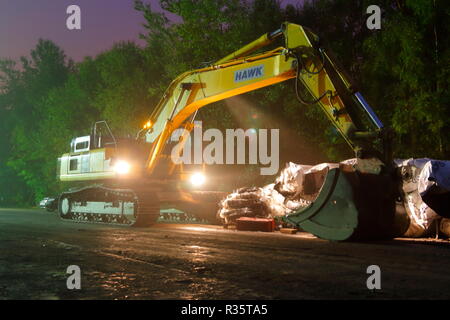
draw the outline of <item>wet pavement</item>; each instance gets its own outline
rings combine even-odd
[[[0,209],[0,299],[419,299],[450,299],[450,275],[448,269],[450,262],[450,241],[433,239],[414,240],[398,239],[390,241],[365,243],[343,243],[324,241],[306,233],[291,235],[278,233],[242,232],[209,225],[161,224],[146,229],[60,221],[56,214],[38,210],[12,209]],[[381,290],[369,290],[365,284],[370,275],[366,273],[368,265],[378,265],[381,270]],[[66,272],[69,265],[78,265],[81,270],[81,290],[68,290],[66,283],[69,276]]]

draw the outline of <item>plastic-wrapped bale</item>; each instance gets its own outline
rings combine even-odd
[[[228,195],[226,198],[221,201],[220,208],[218,215],[225,225],[234,224],[237,218],[244,217],[248,217],[271,218],[284,216],[300,208],[308,206],[311,202],[308,200],[301,198],[301,193],[298,192],[299,182],[295,180],[304,176],[300,173],[308,166],[300,166],[290,162],[277,180],[277,184],[273,183],[260,188],[256,187],[245,188],[241,188]],[[281,192],[276,189],[276,185],[282,190]]]
[[[296,164],[291,162],[286,164],[286,168],[281,171],[280,175],[276,178],[275,183],[278,192],[284,196],[293,196],[299,193],[300,187],[303,184],[304,172],[311,167]]]
[[[308,206],[311,202],[300,197],[300,195],[296,193],[288,192],[284,195],[277,190],[276,189],[277,184],[270,184],[262,188],[262,196],[261,200],[266,204],[269,210],[269,214],[271,217],[284,216],[300,208]],[[292,185],[287,187],[290,188],[294,186]]]
[[[443,161],[424,158],[421,159],[395,160],[402,180],[402,186],[403,204],[398,204],[401,210],[405,210],[409,218],[409,227],[403,236],[410,237],[419,237],[429,235],[436,232],[435,223],[440,223],[440,231],[450,237],[450,229],[446,226],[447,222],[446,218],[450,217],[450,161]],[[444,219],[440,220],[442,216]]]
[[[330,166],[337,165],[325,163],[314,167],[305,165],[300,165],[289,162],[279,175],[275,182],[274,189],[280,193],[285,198],[284,203],[287,208],[291,210],[297,210],[308,205],[316,199],[324,180]]]
[[[285,197],[278,192],[274,188],[275,184],[269,184],[261,189],[261,201],[265,204],[268,213],[268,217],[277,217],[286,215],[289,210],[284,203]]]
[[[261,201],[262,189],[257,187],[251,187],[249,188],[241,188],[228,195],[226,198],[221,201],[218,213],[218,217],[223,221],[225,225],[235,224],[236,219],[243,217],[266,217],[269,215],[269,211],[265,202]]]

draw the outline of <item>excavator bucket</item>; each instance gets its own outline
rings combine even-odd
[[[355,171],[347,172],[339,168],[333,168],[328,171],[318,196],[310,205],[284,217],[285,221],[295,225],[301,229],[311,233],[318,237],[323,239],[340,241],[349,240],[354,241],[392,238],[396,235],[395,228],[395,186],[392,179],[388,175],[367,174]]]

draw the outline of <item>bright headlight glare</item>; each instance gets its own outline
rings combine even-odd
[[[206,177],[201,173],[195,173],[191,176],[190,180],[192,184],[192,185],[196,186],[200,186],[204,184],[206,180]]]
[[[127,174],[130,170],[131,167],[129,163],[125,161],[121,160],[118,160],[114,166],[114,170],[119,174]]]

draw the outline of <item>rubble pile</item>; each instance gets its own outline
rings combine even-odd
[[[337,163],[323,163],[315,166],[301,165],[289,162],[276,179],[274,183],[261,187],[243,188],[236,190],[221,201],[218,216],[226,225],[235,224],[236,219],[243,217],[271,218],[285,216],[308,206],[315,201],[319,194],[330,169],[339,168],[345,172],[353,172],[357,171],[362,173],[379,174],[383,165],[378,159],[358,159],[354,158]],[[405,217],[405,222],[398,222],[405,224],[403,236],[410,237],[417,237],[424,236],[434,231],[436,224],[441,232],[450,236],[450,161],[442,161],[424,158],[420,159],[397,160],[395,161],[401,182],[401,199],[397,204],[396,215]]]
[[[327,169],[321,168],[317,168],[311,172],[312,167],[308,166],[298,165],[290,162],[275,181],[276,182],[262,187],[255,187],[241,188],[236,190],[221,201],[218,216],[224,223],[225,225],[234,224],[237,218],[244,217],[273,218],[279,216],[284,216],[311,204],[319,192],[326,174]]]

